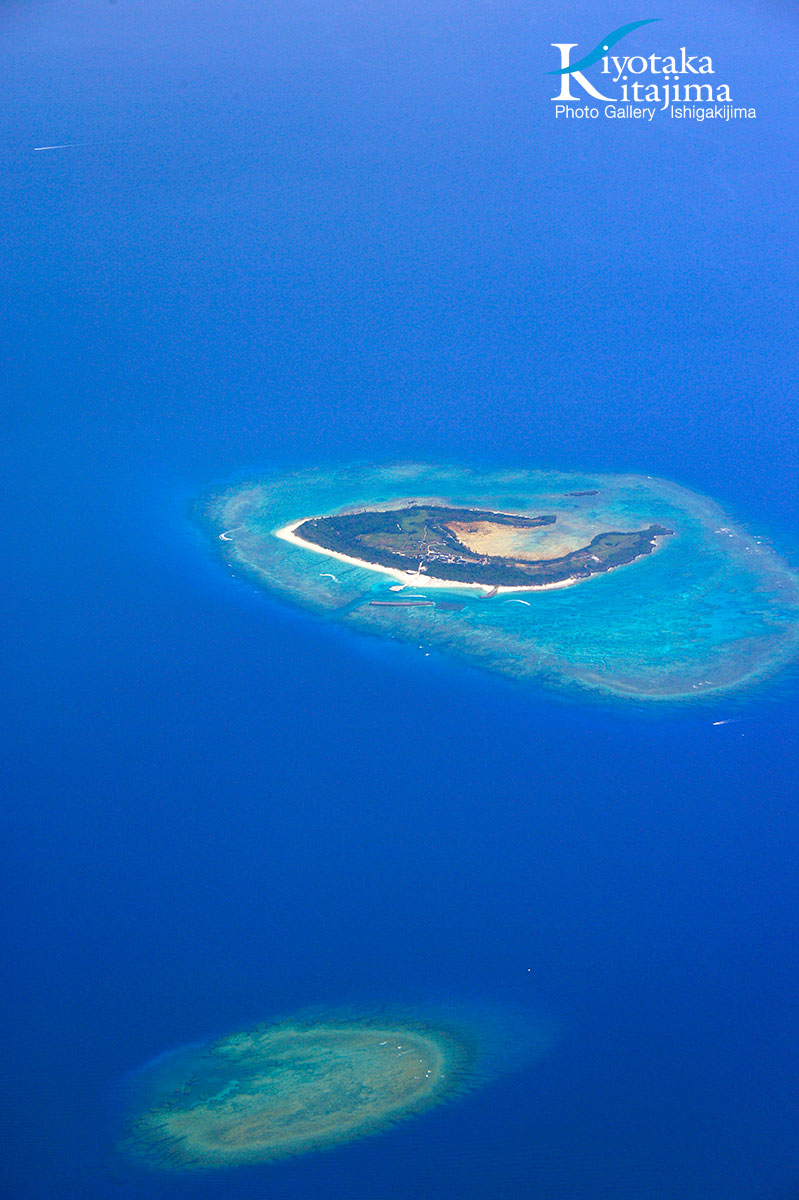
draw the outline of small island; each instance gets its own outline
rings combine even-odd
[[[455,464],[402,463],[381,465],[353,464],[269,474],[236,484],[205,499],[197,513],[225,563],[269,591],[353,630],[418,647],[425,663],[433,651],[492,672],[570,690],[577,697],[592,692],[640,701],[687,701],[753,686],[799,658],[799,578],[763,532],[752,532],[711,499],[670,481],[643,475],[482,468]]]
[[[656,549],[658,538],[672,535],[675,531],[657,523],[635,531],[600,531],[584,545],[555,557],[542,557],[540,544],[528,532],[557,524],[558,515],[551,513],[536,516],[412,503],[404,507],[366,510],[304,520],[281,533],[291,533],[296,540],[365,566],[394,570],[447,583],[479,585],[494,589],[532,589],[577,582],[628,564]]]
[[[295,1019],[234,1033],[208,1044],[192,1045],[159,1057],[131,1077],[126,1128],[118,1149],[130,1160],[152,1170],[184,1172],[250,1165],[323,1149],[377,1132],[492,1079],[503,1071],[521,1069],[548,1049],[552,1039],[552,1027],[528,1015],[496,1009],[466,1007],[453,1015],[400,1013],[362,1018],[346,1013]]]

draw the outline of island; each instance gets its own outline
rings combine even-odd
[[[799,579],[763,529],[753,530],[709,498],[674,482],[646,475],[488,467],[430,463],[348,464],[266,474],[216,489],[198,503],[195,515],[227,568],[246,575],[265,591],[357,632],[412,645],[425,665],[434,654],[536,686],[558,689],[583,702],[592,695],[639,703],[716,702],[721,695],[742,695],[791,669],[799,656]]]
[[[407,507],[360,511],[305,520],[287,530],[294,538],[369,567],[383,567],[450,583],[478,584],[490,588],[536,588],[576,582],[630,563],[656,549],[658,538],[672,535],[674,531],[657,523],[635,531],[605,531],[596,533],[586,545],[553,557],[538,557],[534,538],[524,544],[524,533],[558,523],[556,513],[535,516],[411,503]]]
[[[257,1164],[328,1147],[377,1132],[489,1081],[501,1072],[523,1068],[549,1048],[552,1040],[552,1025],[528,1015],[484,1007],[464,1013],[358,1017],[348,1014],[295,1018],[231,1034],[208,1044],[194,1045],[160,1056],[129,1080],[126,1127],[118,1148],[131,1162],[159,1171],[195,1171]]]

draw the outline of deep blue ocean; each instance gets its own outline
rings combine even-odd
[[[358,637],[272,599],[224,567],[189,519],[193,500],[222,483],[266,468],[406,459],[635,472],[666,476],[714,498],[799,565],[797,373],[797,18],[786,3],[662,1],[654,11],[582,0],[576,6],[480,0],[269,0],[7,0],[0,15],[4,391],[2,452],[7,485],[2,840],[3,1000],[2,1195],[10,1200],[487,1200],[795,1200],[799,1195],[799,911],[796,692],[790,671],[746,698],[650,711],[513,685],[410,648]],[[423,1000],[526,1005],[558,1024],[558,1042],[544,1060],[378,1137],[260,1169],[182,1179],[128,1173],[113,1152],[121,1080],[159,1053],[312,1005],[408,1004]],[[630,35],[619,53],[705,53],[752,120],[555,120],[554,41],[591,49],[612,28],[653,15],[661,22]]]

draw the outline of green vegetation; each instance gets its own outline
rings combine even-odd
[[[799,579],[762,532],[749,531],[711,500],[667,481],[645,476],[479,469],[466,466],[407,463],[381,466],[351,465],[297,471],[236,484],[203,503],[203,522],[225,562],[273,593],[357,631],[417,645],[513,678],[649,701],[680,701],[752,687],[799,657]]]
[[[559,557],[537,559],[490,552],[492,541],[498,543],[502,534],[555,525],[558,516],[549,514],[534,517],[474,509],[412,504],[402,508],[366,511],[309,519],[296,528],[296,536],[325,549],[383,567],[426,574],[435,579],[492,586],[532,587],[586,578],[629,563],[654,551],[656,538],[673,534],[673,530],[654,524],[633,532],[600,532],[585,545]],[[480,535],[484,551],[473,550],[462,539],[470,531]]]

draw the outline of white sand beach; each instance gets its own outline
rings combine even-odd
[[[566,588],[585,580],[573,578],[548,584],[490,587],[481,583],[470,583],[433,578],[421,572],[408,572],[359,559],[316,545],[297,536],[296,530],[307,521],[316,518],[304,517],[274,531],[274,535],[296,546],[348,564],[378,572],[391,577],[403,584],[426,589],[435,588],[457,589],[497,595],[517,592],[533,592]]]

